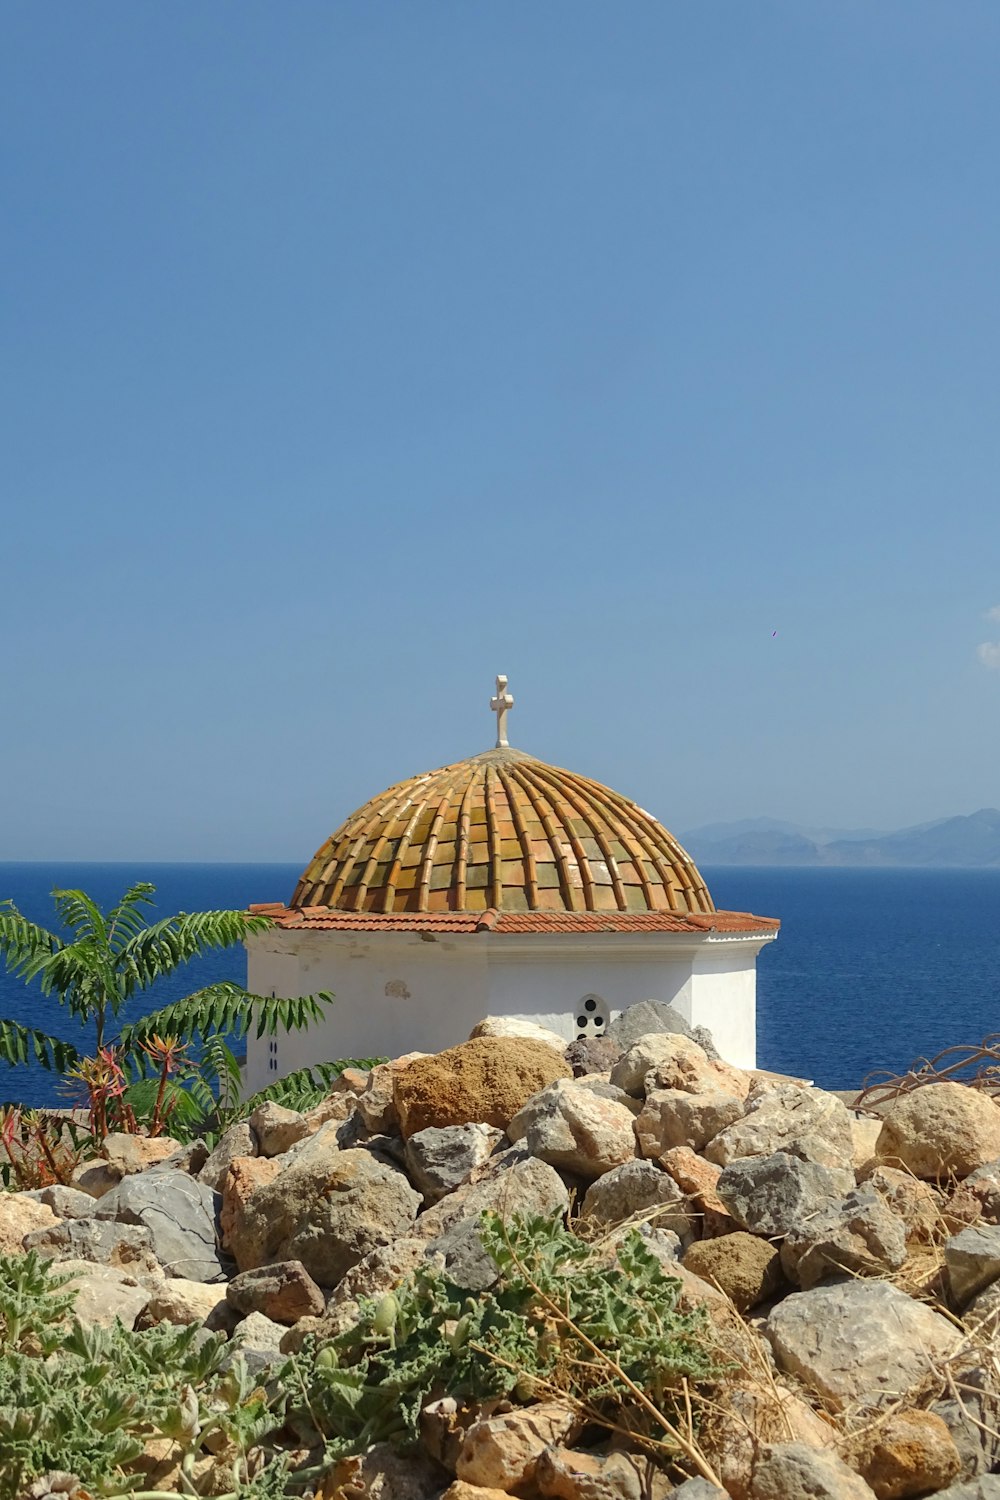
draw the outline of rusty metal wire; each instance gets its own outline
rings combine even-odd
[[[922,1086],[948,1081],[961,1083],[996,1097],[1000,1096],[1000,1033],[991,1033],[978,1044],[961,1044],[948,1047],[930,1059],[918,1058],[906,1073],[898,1075],[878,1070],[866,1076],[855,1107],[877,1108]]]

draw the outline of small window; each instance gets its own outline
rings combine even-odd
[[[605,1001],[599,995],[589,994],[582,998],[574,1014],[575,1040],[588,1040],[605,1034],[609,1021],[609,1012]]]

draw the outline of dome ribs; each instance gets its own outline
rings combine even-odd
[[[627,899],[616,859],[609,843],[598,822],[589,812],[585,798],[581,797],[574,784],[576,778],[565,774],[561,784],[562,796],[589,829],[592,837],[598,846],[611,879],[611,883],[618,909],[627,910]],[[583,874],[585,885],[589,883],[591,894],[595,885],[590,857],[578,838],[573,834],[575,851]],[[532,768],[536,777],[544,782],[554,778],[549,768],[540,764]]]
[[[456,840],[456,855],[454,869],[455,910],[461,910],[465,907],[470,823],[470,810],[476,779],[470,778],[463,794],[458,817]]]
[[[543,763],[520,751],[502,747],[400,782],[350,815],[317,852],[296,885],[290,909],[374,916],[385,922],[400,914],[415,914],[422,920],[472,917],[490,910],[542,919],[590,915],[616,921],[653,918],[699,921],[715,912],[714,903],[694,863],[668,831],[636,803],[582,775]]]
[[[503,888],[500,843],[495,795],[496,771],[487,765],[485,772],[484,785],[484,799],[486,816],[487,844],[489,852],[490,877],[488,906],[492,908],[502,907]]]
[[[524,881],[529,909],[534,911],[539,909],[539,901],[537,871],[534,854],[515,786],[512,782],[508,770],[498,766],[497,774],[506,794],[518,841],[521,848],[524,873]]]
[[[403,860],[410,846],[414,830],[422,813],[427,805],[425,801],[419,801],[414,803],[414,810],[398,842],[392,863],[387,872],[383,888],[382,911],[389,912],[396,909],[396,899],[397,893],[401,896],[401,909],[405,909],[407,903],[404,893],[398,891],[397,884],[402,867]]]
[[[581,910],[563,842],[552,820],[543,791],[533,784],[524,766],[511,767],[510,773],[513,779],[527,794],[552,850],[555,864],[558,874],[561,892],[566,909],[572,911]],[[542,905],[541,894],[538,899]]]
[[[448,810],[452,807],[455,788],[454,783],[449,783],[438,804],[427,839],[417,878],[417,887],[418,893],[416,907],[417,911],[427,911],[432,872],[441,828]]]

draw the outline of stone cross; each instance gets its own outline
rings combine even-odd
[[[507,690],[508,678],[504,675],[497,675],[496,680],[497,695],[491,699],[490,706],[497,716],[497,735],[496,748],[510,747],[507,735],[507,713],[514,705],[514,698]]]

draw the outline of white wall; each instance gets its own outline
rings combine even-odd
[[[336,995],[326,1022],[308,1033],[279,1036],[275,1054],[268,1039],[248,1038],[247,1085],[252,1092],[295,1069],[317,1061],[439,1051],[466,1039],[472,1027],[487,1014],[524,1017],[573,1040],[580,1000],[589,993],[601,996],[612,1015],[646,998],[667,1001],[692,1023],[710,1026],[722,1056],[742,1067],[755,1065],[755,959],[760,941],[728,941],[715,948],[713,940],[668,934],[575,936],[474,934],[428,941],[417,934],[320,932],[284,933],[271,931],[248,943],[248,987],[257,994],[298,995],[329,989]]]

